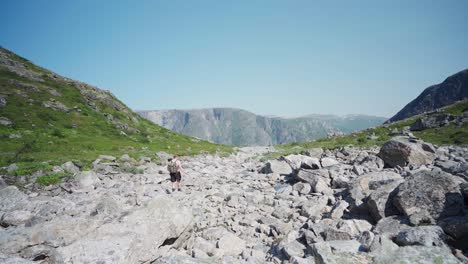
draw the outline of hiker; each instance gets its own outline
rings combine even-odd
[[[182,168],[180,160],[178,159],[178,155],[174,155],[172,159],[168,159],[169,164],[168,162],[167,168],[170,174],[172,185],[172,191],[174,192],[176,188],[179,191],[181,191],[180,186],[181,176],[182,172],[186,176],[186,172]]]

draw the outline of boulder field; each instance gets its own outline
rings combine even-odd
[[[384,144],[381,148],[361,149],[349,147],[333,150],[312,149],[301,154],[288,155],[274,160],[263,161],[260,157],[274,149],[267,147],[246,147],[227,157],[204,155],[182,158],[182,163],[188,175],[183,177],[181,192],[172,192],[165,164],[158,164],[147,158],[135,160],[127,155],[121,157],[101,156],[93,163],[93,169],[83,172],[71,162],[54,169],[69,171],[75,175],[59,184],[45,187],[34,183],[21,184],[21,189],[9,175],[0,177],[0,263],[252,263],[467,263],[468,247],[468,148],[446,146],[438,147],[411,137],[397,137]]]

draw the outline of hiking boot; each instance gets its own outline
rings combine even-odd
[[[178,191],[180,192],[181,190],[179,187]]]

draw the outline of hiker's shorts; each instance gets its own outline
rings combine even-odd
[[[181,180],[181,173],[179,172],[175,173],[171,173],[170,172],[171,182],[177,182],[175,181],[180,182]]]

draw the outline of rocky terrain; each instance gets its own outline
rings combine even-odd
[[[32,179],[24,180],[18,189],[18,178],[3,175],[0,184],[0,263],[468,263],[468,242],[468,149],[460,147],[439,147],[422,141],[407,133],[388,140],[381,148],[361,149],[346,147],[332,151],[315,148],[299,154],[284,156],[276,160],[261,161],[259,157],[275,150],[267,147],[242,148],[229,156],[202,155],[182,158],[188,175],[183,178],[182,192],[170,191],[169,177],[164,164],[158,164],[145,157],[136,160],[126,155],[116,157],[101,155],[90,170],[82,170],[71,162],[52,168],[56,171],[68,171],[75,174],[58,185],[42,186]],[[170,155],[160,152],[163,161]],[[13,164],[7,170],[17,170]]]
[[[309,141],[319,138],[323,138],[329,136],[352,132],[376,126],[381,124],[387,119],[382,117],[359,115],[351,115],[342,117],[331,115],[312,115],[296,118],[267,117],[255,114],[241,109],[225,108],[210,108],[206,109],[180,110],[162,110],[136,111],[139,115],[157,124],[175,132],[203,139],[209,140],[215,143],[242,146],[267,146],[267,145]]]
[[[439,84],[431,86],[425,89],[419,96],[409,103],[393,117],[389,119],[386,123],[390,123],[420,114],[433,111],[440,108],[468,98],[468,68],[451,76]]]

